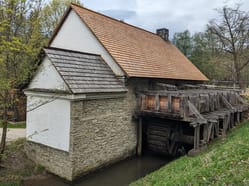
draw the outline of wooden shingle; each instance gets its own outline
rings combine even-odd
[[[82,21],[87,26],[113,58],[129,77],[165,78],[170,79],[188,80],[207,81],[207,77],[203,74],[172,44],[168,41],[166,41],[156,34],[131,25],[96,12],[74,4],[71,4],[69,11],[74,10]],[[53,36],[50,42],[53,40]]]

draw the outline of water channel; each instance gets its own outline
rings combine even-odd
[[[96,172],[90,174],[80,179],[75,182],[70,184],[59,178],[55,176],[51,176],[45,179],[33,180],[28,180],[24,182],[24,186],[29,186],[33,185],[38,186],[66,186],[70,185],[77,186],[127,186],[132,182],[140,178],[153,171],[158,169],[169,162],[171,160],[164,156],[147,153],[140,157],[134,157],[124,160],[113,165],[102,169]]]

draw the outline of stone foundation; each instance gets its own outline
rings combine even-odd
[[[73,171],[72,164],[72,159],[69,153],[49,147],[36,143],[28,141],[27,141],[25,145],[25,151],[30,159],[38,164],[42,165],[44,167],[50,172],[70,181],[73,179],[72,174],[72,169]]]

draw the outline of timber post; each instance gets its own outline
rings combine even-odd
[[[137,155],[140,156],[142,155],[142,119],[140,116],[137,129]]]
[[[200,125],[199,124],[193,129],[195,129],[194,132],[195,130],[194,137],[194,148],[197,152],[199,150],[200,142]]]

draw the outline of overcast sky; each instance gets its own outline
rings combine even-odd
[[[203,31],[208,21],[218,16],[215,10],[216,8],[220,8],[226,5],[233,7],[238,3],[242,4],[242,10],[249,10],[249,0],[82,0],[85,7],[102,13],[117,19],[122,20],[128,23],[145,29],[154,32],[158,28],[162,28],[164,27],[170,29],[170,37],[172,37],[174,32],[181,32],[187,29],[192,33]]]

